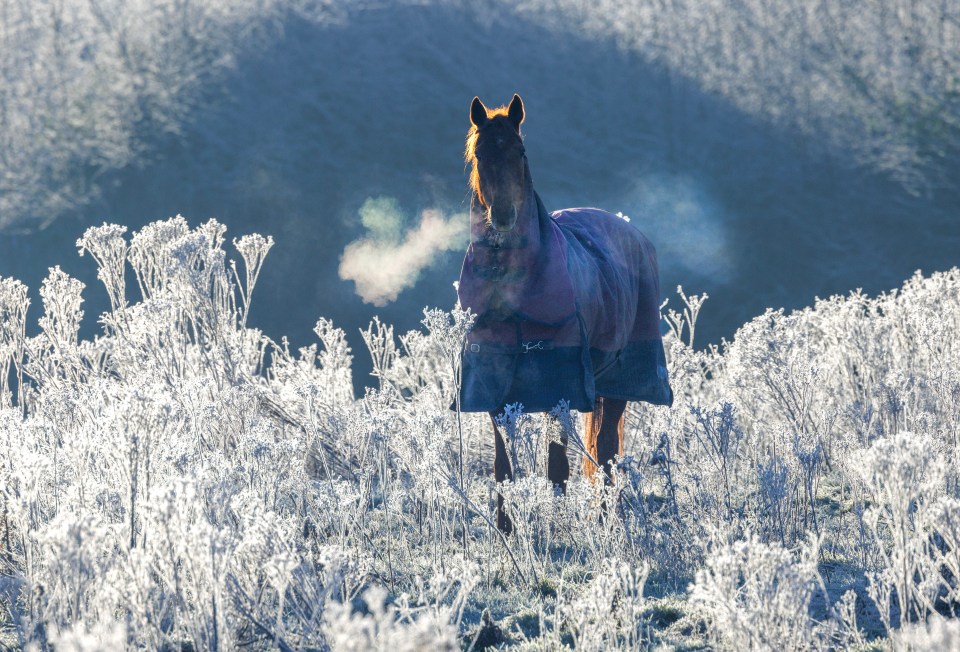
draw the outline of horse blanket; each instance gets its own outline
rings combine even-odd
[[[475,219],[473,236],[463,264],[458,289],[460,304],[478,315],[464,346],[460,403],[463,411],[501,411],[506,404],[522,403],[526,412],[549,411],[565,398],[573,409],[592,412],[597,396],[671,406],[673,400],[660,333],[660,300],[656,253],[648,238],[622,218],[595,208],[566,209],[548,214],[534,192],[528,220],[521,219],[511,233],[501,234]]]

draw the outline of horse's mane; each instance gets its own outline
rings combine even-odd
[[[479,129],[472,123],[467,135],[464,156],[466,164],[472,164],[472,168],[469,181],[469,186],[477,197],[481,197],[479,182],[479,174],[476,162],[476,147],[479,134]],[[508,115],[508,107],[503,106],[492,109],[487,109],[487,117],[491,120],[496,120],[501,123],[509,120]]]

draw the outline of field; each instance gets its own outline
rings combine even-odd
[[[212,221],[193,229],[180,217],[151,224],[129,237],[122,226],[89,228],[77,247],[95,261],[113,309],[101,316],[102,335],[79,342],[83,284],[54,268],[40,290],[43,304],[37,334],[30,334],[27,289],[14,279],[0,279],[0,646],[33,649],[287,650],[560,649],[956,649],[960,644],[960,492],[960,270],[911,277],[897,290],[872,298],[855,291],[790,314],[771,310],[744,325],[729,343],[694,349],[697,318],[706,297],[680,293],[664,306],[669,367],[676,398],[673,408],[630,406],[624,455],[613,488],[576,476],[560,497],[543,476],[546,443],[566,431],[573,468],[579,468],[579,419],[560,405],[549,419],[514,408],[503,416],[517,480],[500,488],[516,529],[509,537],[493,529],[492,432],[488,417],[450,410],[457,387],[459,352],[472,316],[459,310],[424,310],[423,329],[400,335],[376,320],[365,334],[377,387],[354,399],[350,352],[343,332],[321,318],[315,329],[320,344],[294,351],[245,325],[256,282],[273,241],[254,234],[237,239],[228,254],[224,226]]]

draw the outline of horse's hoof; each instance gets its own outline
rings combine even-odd
[[[498,530],[507,535],[512,534],[513,528],[511,519],[504,513],[498,511],[497,518],[497,523],[496,523]]]

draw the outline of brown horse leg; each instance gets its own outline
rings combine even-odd
[[[605,481],[610,482],[612,478],[612,467],[614,456],[623,452],[623,422],[627,401],[623,400],[598,397],[593,412],[584,414],[585,443],[588,452],[603,468]],[[589,478],[593,477],[598,468],[590,459],[585,458],[583,464],[583,474]]]
[[[548,466],[547,471],[548,479],[553,483],[555,487],[560,489],[561,493],[565,494],[567,482],[569,478],[570,472],[569,462],[566,455],[567,441],[567,437],[564,435],[559,442],[550,442],[548,448]]]
[[[586,450],[589,456],[583,458],[582,470],[583,475],[588,479],[592,479],[598,468],[593,461],[598,459],[597,454],[597,440],[602,422],[603,404],[602,398],[598,397],[595,402],[594,411],[583,413],[584,435],[584,442]]]
[[[493,424],[495,440],[495,447],[494,470],[495,479],[498,483],[508,479],[512,480],[513,476],[503,437],[496,423],[496,413],[490,413],[491,419]],[[505,512],[503,505],[504,503],[502,495],[497,491],[497,509],[496,516],[498,529],[507,534],[512,533],[512,522]]]
[[[597,461],[604,465],[606,478],[613,479],[613,465],[615,456],[623,454],[623,435],[624,417],[627,401],[616,399],[603,398],[604,408],[602,422],[597,440]]]

